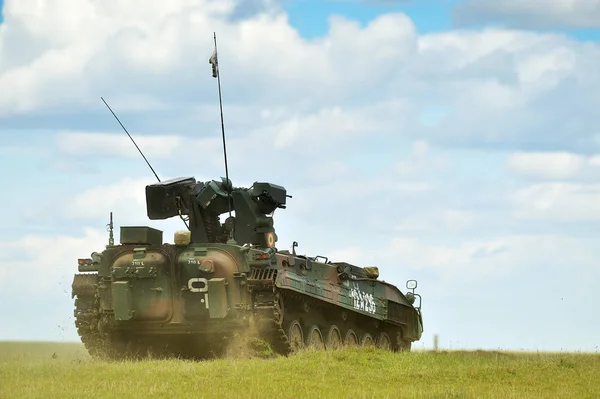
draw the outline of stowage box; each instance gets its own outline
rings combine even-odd
[[[120,243],[123,245],[146,245],[159,246],[163,244],[163,232],[160,230],[145,226],[122,226],[120,229]]]

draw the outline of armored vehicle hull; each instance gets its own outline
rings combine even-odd
[[[215,223],[201,225],[191,219],[190,226],[200,225],[203,240],[194,242],[194,235],[199,236],[199,231],[176,232],[173,244],[164,244],[161,231],[142,226],[121,227],[120,245],[109,244],[101,253],[93,253],[90,259],[79,259],[79,273],[74,276],[72,294],[75,299],[76,326],[82,341],[91,355],[114,358],[148,354],[201,358],[225,354],[233,336],[251,332],[269,343],[276,353],[287,355],[309,345],[325,349],[348,345],[375,345],[393,351],[409,351],[412,343],[421,339],[423,326],[420,308],[420,296],[411,292],[404,293],[395,286],[378,279],[377,267],[360,267],[345,263],[330,262],[327,258],[297,255],[294,243],[293,252],[277,250],[274,245],[277,240],[273,227],[257,216],[260,226],[244,231],[238,223],[245,220],[242,207],[238,206],[234,228],[240,233],[229,235],[229,239],[217,239],[226,227]],[[255,198],[269,192],[261,185],[261,195],[251,189],[243,192]],[[150,216],[155,215],[148,200]],[[419,306],[413,304],[418,296]],[[159,217],[170,217],[170,212]],[[157,205],[162,212],[166,207]],[[267,213],[272,209],[261,209]]]

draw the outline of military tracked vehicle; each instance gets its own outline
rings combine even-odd
[[[409,351],[413,342],[420,340],[423,330],[420,296],[414,292],[418,282],[409,279],[406,292],[380,279],[378,267],[361,267],[344,262],[332,262],[325,257],[296,254],[297,243],[293,242],[292,251],[278,250],[273,215],[276,209],[285,209],[288,196],[285,187],[266,182],[256,182],[250,187],[233,187],[228,175],[222,107],[221,114],[226,178],[201,183],[191,176],[162,182],[127,130],[103,98],[105,104],[135,145],[159,182],[146,186],[146,207],[149,220],[162,220],[178,216],[186,223],[187,230],[175,232],[173,243],[164,243],[162,231],[146,226],[124,226],[120,228],[120,244],[114,244],[112,214],[109,225],[109,243],[103,251],[91,253],[91,258],[81,258],[72,285],[72,295],[75,300],[75,324],[82,341],[92,356],[118,358],[148,354],[201,358],[225,354],[233,337],[251,333],[268,342],[275,352],[286,355],[308,346],[327,349],[348,345],[374,345],[393,351]],[[210,61],[214,77],[219,79],[215,33],[215,49]],[[222,225],[219,217],[227,212],[229,216]]]
[[[419,295],[413,292],[417,282],[409,279],[405,293],[392,284],[379,280],[378,267],[361,267],[343,262],[333,262],[324,257],[296,254],[297,242],[292,243],[292,252],[278,249],[272,214],[277,208],[286,208],[286,188],[266,182],[256,182],[249,188],[233,187],[228,179],[198,182],[193,178],[179,178],[146,186],[147,215],[152,221],[181,215],[188,215],[189,231],[176,231],[173,243],[164,243],[162,231],[147,226],[124,226],[120,228],[120,244],[109,243],[103,251],[92,253],[91,258],[79,259],[79,274],[75,275],[72,287],[78,333],[90,354],[115,358],[151,351],[158,354],[198,358],[223,354],[232,335],[254,331],[278,353],[286,355],[304,347],[336,348],[342,345],[375,345],[393,351],[409,351],[412,343],[420,339],[423,329]],[[218,217],[231,208],[236,214],[221,224]]]

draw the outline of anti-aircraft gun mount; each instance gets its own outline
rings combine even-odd
[[[193,177],[169,179],[168,180],[146,186],[147,216],[152,220],[166,219],[179,215],[189,216],[189,227],[191,234],[191,243],[227,243],[229,238],[233,238],[232,243],[251,244],[257,247],[273,247],[277,239],[273,225],[273,219],[269,215],[279,208],[286,209],[286,198],[291,198],[284,187],[266,182],[255,182],[250,188],[234,187],[229,179],[223,178],[220,183],[214,180],[207,182],[199,182]],[[221,227],[219,216],[228,211],[235,211],[236,215]]]
[[[321,256],[310,257],[296,253],[297,242],[292,247],[292,252],[276,249],[277,238],[272,217],[275,210],[286,208],[287,193],[284,187],[266,182],[255,182],[250,188],[234,187],[228,174],[222,111],[221,115],[226,177],[218,181],[198,182],[194,177],[181,177],[162,182],[144,155],[107,103],[102,99],[143,157],[159,182],[145,188],[147,215],[151,221],[180,216],[189,230],[175,232],[174,243],[163,243],[163,231],[145,226],[121,226],[119,244],[114,244],[112,214],[109,225],[109,244],[100,252],[93,252],[90,259],[81,259],[72,284],[72,295],[75,299],[75,324],[82,341],[92,356],[118,358],[143,355],[149,352],[160,355],[202,358],[225,353],[230,338],[252,332],[269,343],[276,352],[287,355],[309,345],[328,349],[346,345],[373,345],[393,351],[409,351],[413,342],[420,340],[423,330],[420,295],[413,293],[417,282],[409,279],[405,294],[393,284],[380,280],[378,267],[360,267],[344,262],[332,262]],[[215,50],[210,60],[214,77],[219,78],[215,36]],[[230,215],[221,226],[219,217],[227,211]],[[419,306],[413,305],[419,296]]]

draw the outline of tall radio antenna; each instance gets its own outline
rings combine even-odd
[[[227,189],[226,190],[228,195],[229,211],[229,217],[231,217],[232,210],[231,209],[231,189],[229,177],[228,172],[228,164],[227,159],[226,146],[223,114],[222,99],[219,68],[218,61],[217,45],[216,32],[214,32],[214,50],[212,56],[209,58],[209,62],[212,66],[212,74],[213,78],[217,78],[219,99],[220,111],[221,124],[223,147],[226,178]]]

